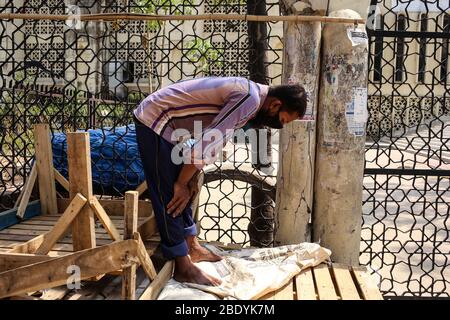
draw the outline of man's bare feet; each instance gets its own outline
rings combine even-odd
[[[173,277],[176,281],[181,282],[186,282],[200,284],[204,285],[217,286],[221,284],[221,280],[207,274],[201,270],[201,269],[194,265],[190,258],[187,255],[182,257],[175,257],[175,268]]]
[[[222,257],[216,254],[201,246],[196,237],[194,236],[190,236],[186,238],[186,239],[189,249],[189,255],[191,259],[192,262],[208,261],[212,262],[216,262],[222,260]]]

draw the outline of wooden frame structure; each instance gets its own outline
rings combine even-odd
[[[49,126],[45,124],[37,124],[34,129],[36,142],[36,160],[30,175],[17,203],[17,218],[23,219],[34,184],[38,181],[42,215],[55,215],[61,208],[63,212],[50,230],[24,243],[15,246],[7,252],[0,252],[0,298],[15,296],[26,298],[27,293],[66,284],[72,275],[66,271],[72,266],[77,266],[81,272],[76,280],[97,280],[107,273],[122,274],[123,280],[123,299],[135,299],[136,281],[136,268],[140,265],[149,279],[153,280],[156,276],[156,271],[142,239],[146,239],[156,233],[156,224],[149,202],[137,200],[140,194],[136,191],[128,191],[125,196],[125,201],[113,200],[99,200],[93,195],[92,186],[89,134],[84,132],[68,133],[68,148],[69,182],[53,168]],[[72,235],[73,252],[59,256],[50,256],[49,253],[58,241],[71,231]],[[102,246],[97,246],[96,242],[95,225],[97,219],[113,242]],[[123,237],[106,211],[111,209],[113,215],[123,215],[125,227]],[[55,179],[70,193],[70,199],[56,199]],[[138,226],[139,212],[145,212],[144,219]]]

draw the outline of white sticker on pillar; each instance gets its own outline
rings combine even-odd
[[[353,89],[353,93],[354,115],[355,121],[360,122],[366,122],[367,120],[368,115],[367,106],[367,88],[361,87],[354,87]]]
[[[348,37],[352,43],[352,46],[364,45],[367,46],[368,44],[368,38],[367,34],[365,30],[360,28],[349,28],[348,27],[347,32]]]
[[[312,121],[316,118],[314,116],[313,103],[313,99],[311,98],[314,91],[315,77],[312,77],[307,74],[306,74],[303,79],[301,83],[301,84],[304,88],[308,98],[307,107],[304,116],[300,119],[297,120],[299,121]],[[288,84],[295,84],[300,83],[296,77],[292,76],[288,78]]]
[[[348,132],[356,136],[363,136],[365,131],[365,126],[367,119],[368,115],[367,108],[367,88],[359,87],[354,87],[352,95],[352,101],[346,105],[346,117]]]

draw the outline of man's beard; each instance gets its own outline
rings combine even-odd
[[[279,118],[279,112],[275,115],[273,116],[269,115],[267,111],[263,110],[260,110],[253,119],[252,119],[247,123],[253,128],[260,128],[267,127],[275,129],[281,129],[283,128],[283,124],[281,122]]]

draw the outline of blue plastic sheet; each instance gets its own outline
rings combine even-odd
[[[122,194],[126,191],[135,189],[145,179],[141,161],[139,155],[136,139],[136,134],[134,125],[127,125],[129,126],[112,128],[94,129],[88,130],[90,137],[92,172],[93,187],[95,192],[112,195]],[[67,152],[67,141],[65,133],[54,133],[52,140],[53,160],[55,168],[64,176],[68,179]]]

